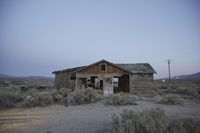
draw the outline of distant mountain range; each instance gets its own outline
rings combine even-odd
[[[39,76],[14,76],[10,75],[0,74],[0,78],[3,79],[26,79],[39,80],[54,80],[54,78],[53,77]]]
[[[10,75],[0,74],[0,79],[25,79],[40,80],[54,80],[54,79],[53,77],[39,76],[14,76]],[[189,80],[200,79],[200,72],[196,73],[188,75],[181,75],[172,77],[171,79],[184,79]],[[161,78],[164,79],[169,79],[167,78]]]
[[[199,72],[197,73],[196,73],[188,75],[183,75],[171,77],[174,79],[200,79],[200,72]]]
[[[180,79],[191,80],[200,79],[200,72],[197,72],[197,73],[186,75],[182,75],[171,77],[171,79]],[[169,79],[167,78],[162,78],[165,79]]]

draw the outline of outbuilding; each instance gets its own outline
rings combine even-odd
[[[149,63],[124,64],[118,64],[112,63],[106,60],[101,60],[99,61],[94,63],[86,66],[77,67],[63,70],[55,71],[52,73],[55,74],[55,87],[58,88],[68,88],[72,89],[72,90],[81,88],[92,87],[95,89],[103,90],[104,95],[112,94],[114,93],[121,92],[125,92],[133,94],[142,95],[152,95],[153,91],[153,87],[154,75],[156,72]]]

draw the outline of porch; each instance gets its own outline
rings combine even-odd
[[[93,75],[87,74],[76,74],[76,88],[84,88],[91,87],[95,89],[102,90],[105,95],[107,95],[119,92],[130,92],[129,78],[129,74],[97,74]]]

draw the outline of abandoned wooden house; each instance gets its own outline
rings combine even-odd
[[[129,92],[132,94],[139,94],[137,95],[144,94],[151,95],[152,93],[152,88],[154,77],[153,78],[155,71],[151,66],[151,65],[147,63],[127,64],[115,64],[105,60],[102,60],[97,62],[90,65],[62,70],[52,72],[55,74],[55,87],[58,88],[72,88],[70,89],[81,88],[92,87],[96,89],[101,89],[105,95],[108,94],[112,94],[118,92]]]

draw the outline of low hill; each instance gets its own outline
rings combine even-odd
[[[172,77],[172,79],[200,79],[200,72],[199,72],[197,73],[196,73],[188,75],[184,75],[176,76]]]
[[[28,77],[24,76],[14,76],[10,75],[0,74],[0,79],[21,79],[34,80],[54,80],[54,78],[53,77],[39,76],[26,76]]]

